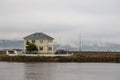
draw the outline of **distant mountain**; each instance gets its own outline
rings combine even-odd
[[[0,49],[23,49],[24,48],[23,43],[23,41],[21,40],[0,40]]]
[[[86,51],[120,51],[120,44],[113,43],[103,42],[96,42],[86,41],[87,42],[83,42],[81,45],[81,50]],[[73,50],[79,50],[79,49],[78,45],[77,45],[73,47],[72,45],[58,45],[57,47],[60,49]]]
[[[85,41],[87,42],[83,42],[82,45],[81,50],[88,51],[120,51],[120,44],[111,43],[105,42],[97,42]],[[24,48],[23,41],[24,40],[0,40],[0,49],[23,49]],[[64,45],[56,44],[56,48],[58,49],[73,50],[79,50],[78,47],[78,45],[74,46],[76,45],[72,46],[74,45]]]
[[[90,41],[82,43],[82,50],[88,50],[101,51],[120,51],[120,44],[113,43],[103,42],[91,42]]]

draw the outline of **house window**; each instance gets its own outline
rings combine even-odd
[[[48,50],[51,51],[52,49],[52,47],[48,47]]]
[[[44,40],[40,39],[40,43],[43,43],[43,41]]]
[[[41,46],[40,45],[39,50],[43,50],[43,47]]]
[[[32,40],[32,43],[35,43],[35,40]]]

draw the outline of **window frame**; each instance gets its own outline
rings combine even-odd
[[[42,39],[38,40],[41,42],[39,43],[43,43],[44,40]]]
[[[32,40],[33,45],[36,41],[37,40]]]
[[[51,51],[54,49],[52,47],[48,47],[48,50]]]
[[[39,46],[39,50],[41,51],[44,50],[43,46]]]

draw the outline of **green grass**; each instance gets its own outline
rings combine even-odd
[[[0,54],[0,57],[7,57],[7,55],[5,54]]]
[[[120,54],[115,54],[114,56],[116,57],[120,57]]]
[[[85,58],[86,56],[81,54],[77,54],[76,57],[79,58]]]

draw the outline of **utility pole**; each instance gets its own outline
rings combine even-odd
[[[82,48],[82,42],[81,35],[81,31],[79,34],[79,52],[81,52]]]

